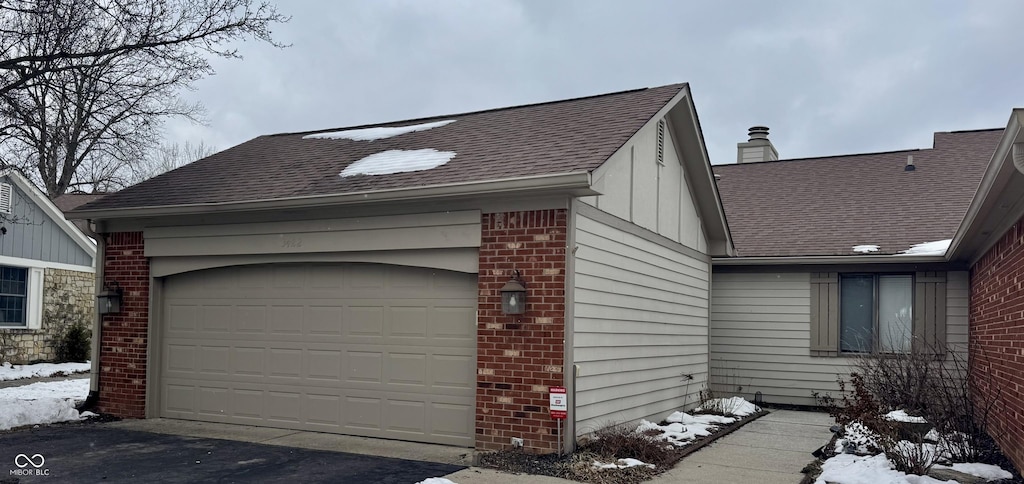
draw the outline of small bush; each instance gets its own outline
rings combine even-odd
[[[600,429],[595,432],[595,439],[586,445],[585,451],[613,461],[619,458],[634,458],[659,467],[672,465],[675,458],[671,450],[666,448],[665,443],[643,433],[635,432],[635,425],[631,427],[626,425],[612,425]]]
[[[74,324],[69,326],[57,336],[55,347],[55,358],[58,363],[69,362],[83,362],[88,360],[91,352],[91,342],[90,331],[82,324]]]

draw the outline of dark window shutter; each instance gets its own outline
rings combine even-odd
[[[913,340],[914,350],[937,354],[944,354],[946,342],[946,309],[947,283],[946,272],[917,272],[915,278]]]
[[[810,277],[811,289],[811,311],[810,352],[811,356],[838,356],[839,346],[839,277],[837,272],[825,272],[823,273],[811,273]]]

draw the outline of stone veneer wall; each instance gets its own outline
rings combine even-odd
[[[64,329],[76,323],[82,324],[91,329],[95,303],[95,277],[93,273],[59,269],[45,269],[44,273],[43,314],[40,329],[0,329],[0,345],[4,353],[0,359],[16,364],[25,364],[38,361],[52,361],[55,356],[55,342]]]

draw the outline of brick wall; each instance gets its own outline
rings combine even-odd
[[[105,255],[104,282],[108,284],[115,280],[124,291],[121,313],[104,315],[102,326],[102,339],[100,349],[100,371],[99,380],[100,390],[99,409],[103,412],[130,418],[145,418],[147,336],[149,293],[149,267],[144,252],[142,232],[108,234]]]
[[[563,369],[565,316],[566,210],[541,210],[537,211],[484,214],[482,218],[482,243],[479,256],[478,351],[476,430],[476,448],[483,450],[495,450],[509,447],[512,436],[523,438],[525,448],[530,452],[547,453],[557,449],[556,423],[548,414],[548,386],[564,386]],[[519,270],[527,286],[527,312],[522,315],[502,315],[500,290],[515,270]]]
[[[971,369],[976,399],[997,394],[1004,400],[1005,409],[990,416],[994,421],[990,432],[996,439],[1002,450],[1015,464],[1018,469],[1024,469],[1024,218],[1022,218],[971,268],[970,324],[969,328]]]

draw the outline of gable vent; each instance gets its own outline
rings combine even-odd
[[[12,186],[8,183],[0,183],[0,213],[10,214],[12,207]]]
[[[664,165],[664,150],[665,128],[665,120],[659,120],[657,127],[657,161],[659,165]]]

